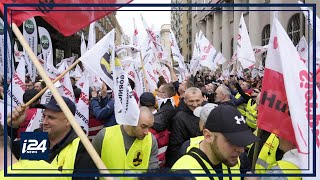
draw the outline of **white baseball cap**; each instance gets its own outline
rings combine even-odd
[[[196,117],[198,117],[203,120],[206,120],[208,117],[211,111],[219,105],[212,103],[208,103],[203,106],[200,106],[195,109],[193,113]]]

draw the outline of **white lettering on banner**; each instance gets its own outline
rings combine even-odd
[[[316,128],[316,143],[319,148],[320,146],[320,132],[318,127],[320,123],[320,114],[316,114],[316,127],[313,127],[313,105],[314,107],[313,100],[313,89],[308,87],[313,87],[312,80],[313,79],[311,74],[308,74],[308,72],[304,70],[303,70],[299,72],[300,81],[300,88],[304,88],[306,90],[305,95],[305,109],[307,120],[309,120],[309,125],[313,131],[314,128]],[[315,107],[318,108],[318,103],[316,103]],[[316,99],[318,99],[318,96],[316,96]],[[306,138],[301,137],[305,140]],[[301,136],[303,135],[300,132]]]

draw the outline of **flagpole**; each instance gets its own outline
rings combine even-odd
[[[253,155],[252,168],[251,167],[253,174],[255,171],[255,167],[259,152],[258,151],[260,143],[258,140],[254,145],[254,151]],[[259,137],[260,139],[262,131],[257,126],[257,137]]]
[[[96,165],[99,169],[100,173],[109,173],[109,172],[103,162],[83,131],[78,124],[75,119],[74,116],[60,95],[58,91],[53,84],[40,63],[23,36],[15,23],[12,23],[12,29],[14,33],[34,64],[39,74],[43,79],[47,86],[50,90],[53,96],[56,100],[58,104],[61,108],[66,117],[74,130],[79,137],[84,146]],[[110,180],[113,178],[107,177],[105,178]]]
[[[144,67],[144,65],[142,57],[142,52],[140,51],[141,66],[142,68],[144,79],[143,77],[143,82],[145,86],[146,90],[146,92],[149,92],[148,86],[146,82],[146,73]]]
[[[24,105],[25,108],[29,107],[32,103],[43,95],[48,88],[47,85],[46,87],[39,91],[38,94],[37,94],[25,104]],[[80,59],[79,59],[76,61],[64,71],[57,77],[51,82],[54,83],[60,80],[63,76],[77,65],[80,61]],[[10,117],[8,120],[8,124],[10,121]]]

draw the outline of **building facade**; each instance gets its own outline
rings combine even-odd
[[[175,35],[177,43],[181,53],[184,58],[185,62],[189,62],[188,59],[191,59],[192,53],[192,45],[193,47],[192,40],[192,8],[190,7],[174,7],[174,5],[171,9],[171,28]],[[188,4],[192,3],[192,0],[172,0],[170,4],[183,4],[188,3]]]
[[[297,0],[200,0],[192,0],[192,4],[199,4],[199,7],[192,7],[191,16],[187,21],[180,20],[176,17],[179,13],[173,11],[171,17],[172,29],[176,35],[177,41],[179,39],[182,52],[186,62],[189,62],[191,58],[188,53],[192,54],[193,45],[195,40],[196,34],[201,30],[215,48],[219,51],[221,51],[227,60],[231,59],[236,47],[236,40],[234,39],[238,32],[240,18],[242,12],[244,17],[251,41],[252,46],[260,46],[268,44],[270,35],[271,25],[275,10],[280,10],[275,14],[295,45],[299,42],[300,38],[304,35],[308,41],[309,34],[312,34],[311,30],[308,26],[307,21],[299,7],[295,8],[291,7],[266,7],[270,3],[297,3]],[[230,4],[249,3],[259,3],[266,4],[265,8],[257,7],[217,7],[213,5],[212,7],[201,7],[201,4],[215,4],[217,3],[221,4],[226,3]],[[191,21],[190,34],[183,34],[183,25],[178,24],[190,24]],[[316,3],[318,7],[320,5],[320,1],[310,0],[301,0],[305,3]],[[183,44],[183,40],[187,40],[190,41],[190,46]],[[172,3],[184,3],[185,1],[180,2],[179,0],[173,0]],[[317,7],[317,15],[320,16],[320,9]],[[310,35],[310,40],[312,40],[312,35]],[[280,11],[282,10],[291,10],[289,11]],[[180,13],[181,14],[185,13],[185,11]],[[263,58],[266,56],[264,53]]]

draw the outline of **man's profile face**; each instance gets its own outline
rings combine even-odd
[[[218,87],[215,92],[215,103],[219,103],[223,101],[225,97],[225,95],[224,95],[221,87]]]

